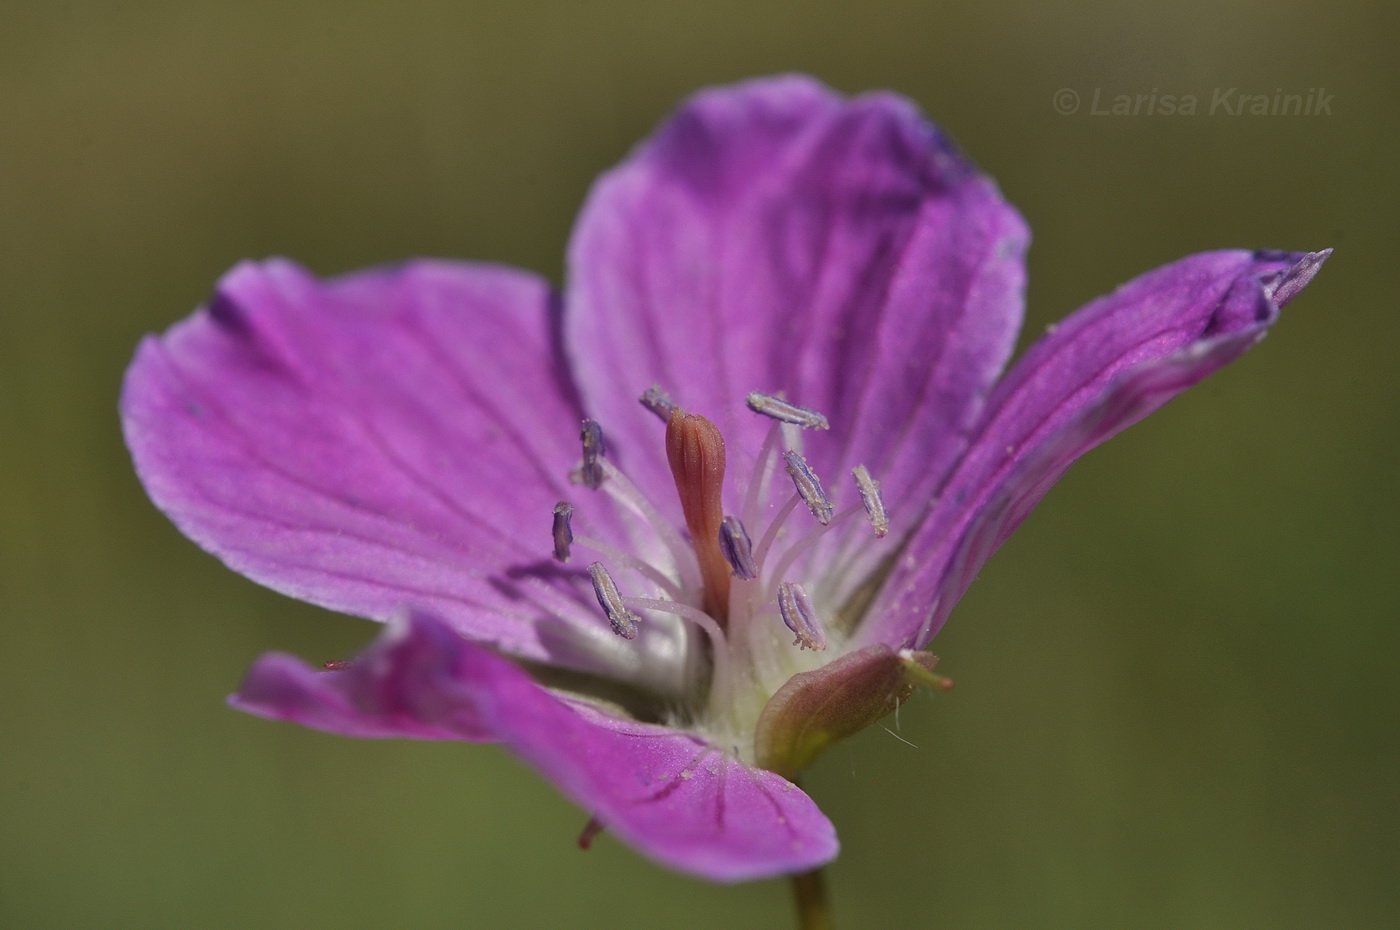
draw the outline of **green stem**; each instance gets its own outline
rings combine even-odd
[[[798,917],[798,930],[832,930],[833,926],[825,886],[823,870],[819,868],[814,870],[792,876],[792,885]]]

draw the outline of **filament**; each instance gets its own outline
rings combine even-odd
[[[648,498],[619,470],[608,459],[601,459],[600,463],[607,479],[601,487],[616,501],[629,509],[651,527],[661,541],[670,551],[684,583],[688,587],[699,587],[698,565],[694,561],[693,552],[677,531],[660,513]]]
[[[592,537],[577,535],[573,539],[574,545],[594,550],[614,563],[624,565],[635,570],[657,585],[670,597],[680,600],[683,596],[680,588],[659,569],[650,563],[625,551]]]

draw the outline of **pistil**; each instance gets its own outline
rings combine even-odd
[[[667,456],[701,572],[704,609],[723,626],[727,623],[731,568],[721,549],[720,533],[723,520],[722,487],[725,469],[725,445],[718,428],[704,416],[687,414],[677,408],[668,416],[666,433]]]

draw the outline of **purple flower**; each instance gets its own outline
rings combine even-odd
[[[534,274],[483,264],[423,260],[324,281],[281,259],[235,267],[196,315],[140,345],[120,405],[136,469],[154,501],[184,532],[231,567],[283,593],[389,625],[360,659],[325,672],[278,653],[260,658],[231,702],[243,710],[352,736],[501,741],[616,835],[664,865],[720,881],[744,880],[813,869],[837,855],[834,827],[790,778],[829,744],[883,716],[918,683],[936,683],[925,648],[982,565],[1077,457],[1247,350],[1329,254],[1229,251],[1197,254],[1147,274],[1077,311],[1003,373],[1021,321],[1027,227],[990,182],[903,98],[879,93],[846,100],[806,77],[781,77],[700,92],[593,189],[573,235],[563,296]]]

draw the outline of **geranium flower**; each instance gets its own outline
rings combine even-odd
[[[837,855],[834,827],[792,778],[827,745],[889,712],[916,684],[938,684],[926,648],[981,566],[1076,458],[1247,350],[1315,273],[1328,253],[1221,251],[1194,255],[1144,275],[1071,315],[1003,374],[1021,321],[1027,227],[990,181],[900,97],[878,93],[845,100],[807,77],[780,77],[700,92],[593,188],[573,234],[563,295],[532,273],[486,264],[420,260],[323,281],[283,259],[236,266],[194,316],[142,344],[127,376],[120,409],[137,470],[154,502],[190,537],[237,571],[286,594],[389,625],[361,658],[320,671],[281,653],[260,658],[231,702],[242,710],[351,736],[501,741],[618,837],[664,865],[719,881],[810,871]]]

